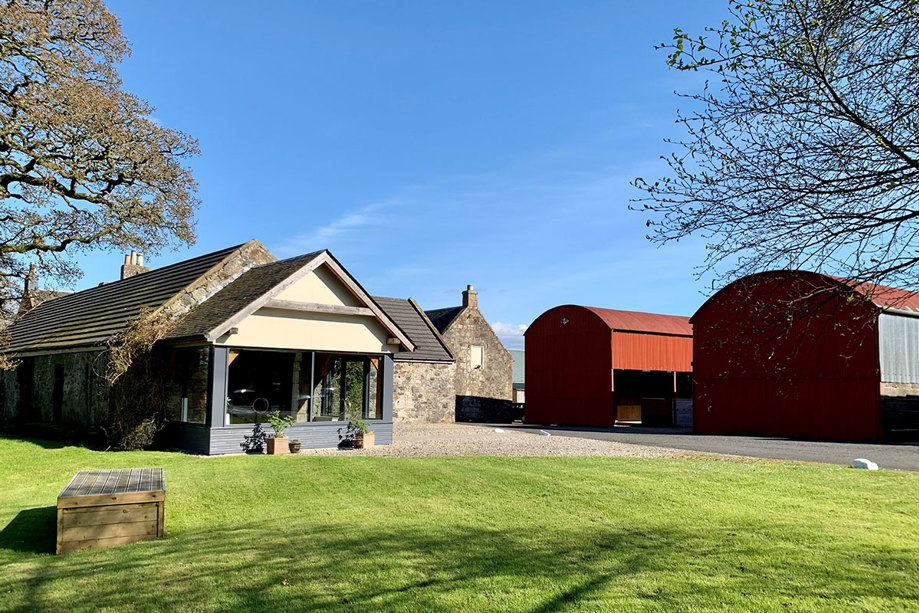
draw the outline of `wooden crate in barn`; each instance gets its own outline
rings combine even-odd
[[[163,536],[165,492],[164,472],[163,468],[138,468],[138,469],[92,470],[78,472],[57,498],[57,543],[56,552],[60,554],[87,549],[109,547]]]

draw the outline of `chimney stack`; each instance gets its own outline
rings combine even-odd
[[[133,249],[130,254],[126,254],[125,257],[124,263],[121,268],[121,279],[125,279],[151,270],[143,265],[143,254],[139,254]]]
[[[35,262],[29,264],[29,271],[24,281],[24,285],[22,297],[18,308],[17,315],[21,315],[33,308],[32,292],[37,289],[38,279]]]
[[[478,303],[477,297],[477,293],[474,289],[473,285],[467,285],[467,289],[462,292],[463,301],[462,303],[463,307],[473,308],[477,309]]]

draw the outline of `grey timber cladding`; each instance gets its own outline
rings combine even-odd
[[[285,433],[289,440],[299,440],[303,449],[310,449],[333,448],[339,444],[346,428],[348,422],[311,422],[303,424],[297,424],[288,429]],[[217,427],[212,429],[210,435],[210,446],[208,451],[210,455],[238,454],[246,451],[246,437],[252,434],[254,426],[243,428],[239,426],[231,427]],[[393,422],[375,422],[369,422],[371,429],[376,433],[376,444],[381,445],[392,444],[393,436]],[[273,432],[270,426],[264,424],[263,429],[269,436]]]
[[[254,301],[262,296],[316,258],[322,251],[312,253],[255,267],[249,270],[207,300],[193,308],[165,338],[169,339],[190,338],[203,336],[244,309]]]
[[[6,349],[13,352],[48,350],[78,346],[98,346],[123,329],[145,308],[154,309],[162,305],[212,268],[242,245],[229,248],[131,277],[46,301],[29,311],[9,328],[11,339]]]
[[[394,356],[394,361],[450,362],[454,359],[445,342],[434,327],[414,301],[407,299],[380,297],[373,297],[373,299],[393,321],[412,341],[416,346],[414,352],[400,352]]]

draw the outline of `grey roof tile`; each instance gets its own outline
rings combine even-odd
[[[241,275],[235,280],[205,301],[193,308],[189,313],[165,338],[172,339],[202,337],[235,315],[317,257],[323,251],[318,251],[303,255],[254,267]]]
[[[415,351],[397,353],[393,359],[397,361],[422,361],[451,362],[455,360],[446,345],[424,313],[411,299],[379,297],[374,296],[374,300],[416,346]]]
[[[235,246],[96,287],[48,300],[31,309],[9,327],[10,343],[3,349],[13,352],[56,350],[62,348],[100,345],[125,328],[145,308],[154,309],[161,306],[241,246]]]

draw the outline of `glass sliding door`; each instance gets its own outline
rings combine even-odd
[[[366,419],[381,419],[381,415],[379,386],[381,381],[379,374],[380,359],[375,357],[327,354],[317,353],[315,363],[313,398],[315,399],[312,421],[344,421],[357,418]]]

